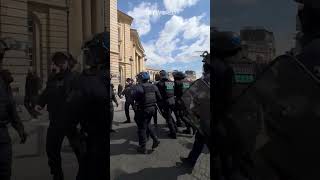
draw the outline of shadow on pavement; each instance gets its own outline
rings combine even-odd
[[[182,175],[193,172],[189,169],[184,167],[180,167],[177,165],[178,166],[169,167],[149,168],[144,169],[140,171],[133,173],[127,173],[120,170],[116,170],[115,172],[116,176],[114,179],[115,180],[138,180],[145,179],[150,180],[148,179],[157,180],[177,180],[180,175]]]
[[[137,149],[137,145],[131,143],[134,142],[138,142],[137,132],[137,128],[136,126],[132,126],[130,127],[117,129],[117,133],[112,133],[110,136],[110,141],[125,140],[125,142],[118,144],[110,143],[110,155],[133,154],[137,154],[136,147]]]

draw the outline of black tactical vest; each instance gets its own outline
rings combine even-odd
[[[144,84],[143,83],[142,87],[144,91],[144,100],[142,104],[140,105],[145,106],[151,106],[155,105],[155,104],[157,101],[156,97],[156,93],[155,89],[152,84],[146,84],[148,83]]]
[[[168,99],[174,97],[174,82],[172,81],[166,81],[165,83],[164,81],[164,86],[166,94],[166,97],[164,98]]]

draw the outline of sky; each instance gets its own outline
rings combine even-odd
[[[245,26],[256,26],[263,27],[270,31],[274,32],[276,42],[276,54],[279,55],[291,49],[294,45],[294,40],[296,24],[297,4],[292,0],[213,0],[211,6],[212,4],[212,14],[213,18],[211,20],[212,24],[220,30],[229,30],[234,31],[239,33],[240,29]]]
[[[189,70],[195,70],[198,78],[202,75],[202,64],[201,51],[210,51],[210,0],[118,0],[118,9],[124,12],[134,18],[132,28],[137,29],[143,46],[144,47],[147,60],[146,66],[151,68],[162,69],[169,71],[178,70],[182,71]]]

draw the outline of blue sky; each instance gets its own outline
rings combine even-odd
[[[279,55],[291,49],[294,45],[294,40],[296,24],[297,4],[292,0],[220,0],[212,1],[213,12],[212,13],[213,17],[212,22],[219,30],[229,30],[239,32],[242,27],[247,26],[260,26],[265,28],[270,31],[274,32],[276,42],[276,46],[277,54]]]
[[[118,0],[118,9],[128,14],[134,18],[134,21],[132,27],[138,30],[148,60],[146,65],[149,67],[168,70],[168,71],[177,70],[185,71],[186,70],[195,70],[199,78],[201,76],[202,68],[202,64],[199,51],[210,50],[210,0],[135,0]]]

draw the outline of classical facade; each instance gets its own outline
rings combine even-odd
[[[33,67],[45,85],[49,72],[50,58],[55,51],[69,51],[82,64],[81,48],[83,41],[88,39],[92,34],[101,32],[108,30],[110,13],[110,0],[0,0],[0,37],[12,37],[17,40],[23,42],[27,42],[32,45],[27,52],[21,51],[8,51],[5,56],[3,64],[4,68],[9,69],[12,73],[15,80],[12,85],[15,95],[20,96],[24,95],[25,78],[29,67]]]
[[[150,76],[150,80],[153,81],[155,81],[155,77],[157,73],[158,75],[160,71],[159,69],[152,68],[148,68],[147,66],[146,71],[147,72],[148,72]]]
[[[110,63],[112,78],[112,83],[117,87],[120,83],[124,86],[126,78],[131,78],[135,79],[135,76],[140,72],[145,70],[145,58],[144,50],[140,41],[140,38],[137,30],[130,28],[133,21],[133,18],[117,9],[117,0],[110,0],[110,37],[111,41],[110,55]]]
[[[15,80],[12,85],[15,96],[24,96],[25,78],[28,70],[31,66],[36,70],[38,75],[42,79],[44,86],[48,77],[50,62],[50,58],[55,51],[69,51],[80,63],[82,69],[83,65],[83,59],[81,47],[84,41],[88,40],[94,33],[100,33],[105,31],[110,32],[110,60],[111,74],[113,75],[112,82],[116,85],[120,83],[124,83],[125,78],[129,77],[133,77],[139,72],[144,70],[144,50],[139,39],[138,32],[130,27],[133,19],[129,16],[117,10],[117,0],[0,0],[0,37],[12,37],[17,40],[31,44],[31,47],[26,51],[10,51],[6,53],[3,64],[4,68],[9,69],[12,73]]]

